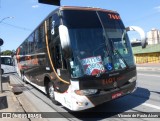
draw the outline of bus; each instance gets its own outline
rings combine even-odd
[[[124,25],[119,14],[115,11],[98,8],[86,7],[61,6],[49,14],[22,43],[16,50],[17,71],[22,80],[31,84],[45,93],[51,99],[54,104],[61,104],[65,107],[71,110],[76,111],[88,109],[111,100],[113,100],[133,92],[135,89],[137,76],[136,67],[129,38],[127,34],[127,30]]]
[[[1,74],[4,74],[16,72],[14,64],[14,60],[13,62],[14,58],[13,60],[12,56],[8,55],[2,55],[1,58]]]

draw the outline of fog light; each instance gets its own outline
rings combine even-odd
[[[75,90],[75,93],[78,95],[89,95],[97,93],[97,89],[87,89],[85,90]]]
[[[87,102],[75,102],[80,106],[86,106],[90,103]]]
[[[76,102],[79,106],[83,106],[83,102]]]
[[[133,77],[130,79],[129,80],[130,84],[131,83],[137,80],[137,76]]]

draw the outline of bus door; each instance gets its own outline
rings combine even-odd
[[[55,70],[58,76],[63,77],[61,78],[65,78],[69,76],[65,74],[68,74],[67,63],[65,58],[64,57],[64,53],[63,53],[61,45],[59,36],[53,41],[55,41],[53,45],[51,47],[51,51],[52,53],[51,54]]]
[[[59,28],[59,27],[61,24],[62,23],[60,18],[58,14],[56,12],[52,17],[47,20],[45,26],[45,31],[46,29],[48,33],[47,34],[48,41],[45,42],[49,42],[45,44],[48,45],[49,49],[47,52],[49,58],[50,66],[51,64],[50,68],[53,73],[52,74],[54,75],[51,75],[57,79],[54,79],[54,83],[56,83],[57,88],[59,85],[59,89],[63,89],[60,91],[62,92],[67,90],[70,79],[70,75],[67,64],[67,59],[64,55],[64,50],[62,48],[62,44],[60,39]],[[64,87],[61,87],[62,86]]]

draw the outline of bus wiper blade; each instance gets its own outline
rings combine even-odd
[[[120,62],[121,66],[124,64],[126,67],[127,68],[129,68],[129,66],[125,59],[124,59],[117,49],[114,50],[116,53],[120,58],[122,62]]]

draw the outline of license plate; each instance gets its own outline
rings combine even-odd
[[[122,92],[117,92],[119,93],[112,94],[112,99],[118,98],[118,97],[122,96]]]

